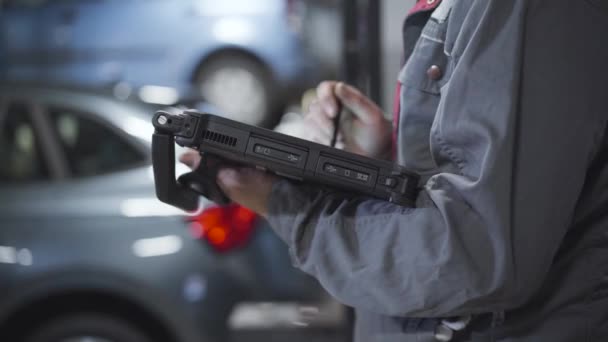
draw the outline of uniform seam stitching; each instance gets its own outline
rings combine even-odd
[[[443,151],[455,165],[459,168],[461,175],[464,175],[464,170],[466,165],[465,161],[458,157],[455,153],[443,139],[439,134],[438,132],[435,132],[435,136],[436,138],[441,151]]]

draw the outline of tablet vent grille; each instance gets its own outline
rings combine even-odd
[[[223,134],[207,130],[203,132],[203,140],[215,142],[216,143],[225,145],[233,147],[236,146],[237,140],[236,138]]]

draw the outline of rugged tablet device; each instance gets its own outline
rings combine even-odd
[[[172,114],[160,111],[153,116],[154,131],[152,148],[154,174],[157,197],[164,202],[188,211],[197,210],[199,194],[221,204],[229,202],[215,182],[217,166],[227,163],[255,166],[275,173],[280,176],[305,182],[309,182],[363,195],[367,195],[402,205],[414,206],[419,177],[415,174],[399,166],[388,161],[369,158],[290,136],[238,122],[210,114],[206,114],[191,110],[187,110],[180,114]],[[204,158],[197,169],[175,180],[175,153],[174,143],[198,150]]]

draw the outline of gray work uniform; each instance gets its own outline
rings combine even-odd
[[[356,308],[356,340],[361,341],[433,341],[434,318],[467,315],[475,317],[466,332],[456,336],[453,341],[608,341],[608,138],[606,122],[608,114],[608,0],[455,0],[450,11],[429,20],[399,77],[402,84],[397,143],[397,162],[424,175],[415,209],[284,180],[275,183],[269,205],[269,222],[289,247],[295,265],[315,277],[337,299]],[[426,73],[435,64],[442,73]]]

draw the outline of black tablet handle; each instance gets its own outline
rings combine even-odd
[[[194,211],[198,208],[199,196],[201,195],[210,199],[219,204],[226,204],[230,202],[228,198],[221,190],[215,181],[219,164],[217,160],[210,156],[203,155],[198,167],[191,172],[185,174],[176,179],[175,168],[176,161],[175,156],[175,136],[186,137],[193,137],[196,122],[183,120],[197,120],[194,118],[177,116],[162,112],[157,112],[153,119],[155,130],[152,139],[152,160],[155,186],[157,197],[163,202],[187,211]]]

